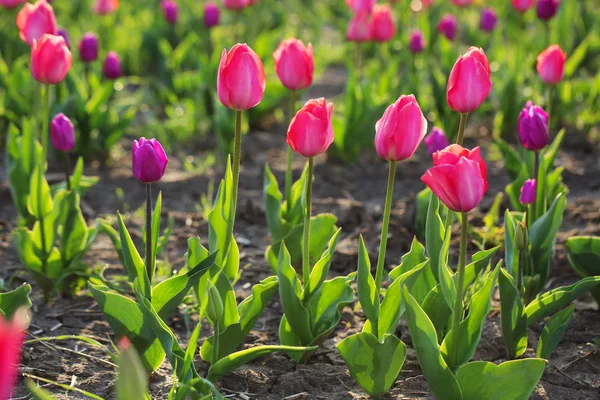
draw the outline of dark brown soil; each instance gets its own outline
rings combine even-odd
[[[298,365],[282,354],[266,356],[236,371],[221,381],[221,389],[229,398],[242,400],[313,399],[335,400],[368,398],[348,374],[345,364],[335,349],[335,344],[345,337],[361,329],[365,317],[348,306],[336,331],[307,364]],[[366,152],[357,164],[343,166],[319,157],[316,164],[314,192],[316,212],[330,211],[336,214],[343,229],[332,268],[332,274],[347,274],[356,268],[358,234],[363,234],[372,256],[376,255],[388,167],[372,152]],[[270,270],[262,255],[269,242],[262,202],[263,166],[267,161],[282,182],[285,159],[285,142],[281,127],[273,127],[269,132],[255,131],[244,137],[239,214],[236,223],[236,236],[241,246],[241,263],[245,272],[236,289],[238,298],[242,299],[250,293],[250,284],[269,275]],[[576,310],[568,331],[551,360],[533,399],[600,399],[600,351],[588,343],[600,335],[600,315],[590,296],[576,302]],[[600,165],[599,148],[576,133],[569,133],[557,162],[565,166],[564,180],[569,187],[569,203],[553,260],[551,286],[572,283],[577,278],[567,263],[563,243],[567,237],[578,234],[600,235]],[[70,340],[26,344],[21,371],[86,390],[107,399],[113,399],[114,368],[102,361],[109,358],[84,343]],[[174,217],[175,227],[164,256],[175,268],[182,265],[187,238],[196,235],[207,240],[207,227],[196,207],[202,194],[206,193],[210,180],[218,182],[223,172],[222,168],[210,169],[200,176],[185,172],[178,161],[190,153],[200,157],[212,143],[200,142],[178,154],[171,154],[167,175],[156,187],[164,192],[163,210]],[[111,331],[91,296],[86,292],[76,298],[56,300],[50,308],[44,304],[39,291],[34,287],[34,307],[30,336],[86,335],[109,344]],[[387,254],[387,266],[393,266],[408,249],[414,234],[414,195],[424,187],[418,178],[430,164],[429,156],[421,148],[412,161],[401,163],[398,169]],[[85,197],[85,209],[90,219],[124,210],[135,210],[143,204],[143,187],[131,176],[129,159],[128,155],[113,160],[109,169],[87,171],[101,176],[101,182]],[[26,279],[12,244],[10,233],[15,224],[15,214],[4,175],[0,195],[0,276],[17,284]],[[433,399],[413,352],[410,348],[407,361],[395,386],[386,399]],[[282,311],[276,295],[243,345],[277,344],[277,328]],[[505,357],[497,312],[490,315],[475,359],[499,362]],[[109,239],[101,235],[87,258],[91,266],[107,265],[108,274],[123,273]],[[495,194],[503,189],[508,181],[499,161],[490,161],[490,190],[481,207],[484,212],[489,208]],[[166,400],[170,387],[172,370],[166,361],[151,379],[152,398]],[[343,80],[336,70],[327,72],[322,85],[314,87],[309,95],[334,95],[340,93]],[[490,139],[485,128],[471,128],[467,133],[467,145],[481,145],[487,155]],[[184,315],[181,311],[167,322],[187,345]],[[86,396],[45,385],[59,399],[78,399]],[[534,348],[542,328],[541,324],[530,328],[530,346]],[[397,330],[403,341],[410,345],[410,338],[404,323]],[[22,383],[15,397],[21,399],[28,398],[28,392]],[[124,202],[114,192],[118,188],[124,189]],[[302,160],[295,162],[296,172],[302,168]],[[134,218],[128,223],[133,226],[142,220]],[[200,370],[207,368],[198,360]],[[132,230],[139,238],[139,230]]]

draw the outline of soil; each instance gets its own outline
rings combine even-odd
[[[223,378],[219,387],[228,398],[244,400],[311,399],[335,400],[368,398],[350,376],[344,363],[334,347],[337,342],[361,329],[365,319],[361,312],[347,306],[336,330],[308,363],[299,365],[282,354],[265,356]],[[377,253],[388,166],[372,152],[365,152],[356,164],[341,165],[322,157],[317,159],[315,171],[314,212],[332,212],[338,217],[342,232],[332,267],[332,275],[346,274],[356,269],[358,236],[363,233],[373,260]],[[242,278],[236,287],[237,298],[244,299],[250,292],[250,284],[272,274],[263,256],[269,241],[262,199],[263,167],[268,162],[281,183],[285,166],[285,140],[282,126],[275,125],[264,130],[256,130],[244,137],[238,213],[235,232],[241,251]],[[565,167],[564,180],[569,188],[568,205],[552,262],[551,287],[572,283],[578,278],[568,264],[563,243],[570,236],[583,234],[600,235],[600,148],[574,131],[568,133],[557,162]],[[553,355],[532,399],[600,399],[600,350],[588,343],[600,335],[600,314],[590,295],[576,301],[576,311],[564,338]],[[163,192],[163,212],[173,216],[175,225],[163,257],[175,268],[182,265],[188,237],[198,235],[206,242],[208,226],[197,209],[201,195],[205,194],[211,181],[218,182],[223,173],[222,167],[210,168],[201,175],[185,171],[179,161],[189,154],[201,156],[214,148],[214,140],[201,140],[171,156],[167,174],[154,188]],[[106,355],[75,339],[29,343],[25,346],[21,372],[77,387],[107,399],[114,399],[114,368],[106,362]],[[115,338],[93,298],[85,290],[78,298],[57,298],[51,306],[46,305],[34,284],[31,338],[70,335],[90,336],[108,345]],[[419,178],[431,162],[423,148],[410,161],[399,164],[396,182],[387,255],[387,267],[395,265],[409,248],[414,235],[415,194],[424,187]],[[87,175],[100,174],[101,180],[84,198],[84,210],[88,219],[114,214],[116,210],[135,210],[144,203],[144,187],[132,178],[129,158],[127,153],[120,158],[113,158],[109,167],[101,169],[89,168]],[[27,279],[12,244],[11,233],[16,221],[4,172],[0,172],[0,277],[16,285]],[[396,332],[409,346],[407,360],[395,385],[385,399],[433,399],[418,365],[406,325],[403,321]],[[276,294],[244,343],[244,347],[278,343],[277,330],[282,308]],[[489,315],[475,359],[500,362],[505,358],[495,294],[495,310]],[[123,270],[108,237],[99,236],[87,258],[89,265],[106,267],[106,275],[122,274]],[[306,96],[333,96],[342,92],[344,81],[343,70],[327,70],[320,82]],[[499,162],[488,157],[490,189],[480,208],[483,213],[489,209],[496,193],[502,191],[508,180]],[[166,399],[171,385],[172,370],[166,361],[151,378],[152,399]],[[466,136],[466,146],[480,145],[485,155],[490,155],[490,135],[486,124],[470,123]],[[185,315],[181,309],[168,322],[184,345],[188,341]],[[84,399],[84,395],[38,382],[60,399]],[[534,349],[543,326],[540,322],[531,327],[529,345]],[[133,217],[128,221],[136,238],[140,238],[139,227],[142,218]],[[17,399],[30,398],[22,382],[15,395]],[[295,169],[298,174],[303,165],[302,159],[295,159]],[[205,371],[207,366],[197,357],[198,370]],[[482,214],[476,214],[472,221],[476,225],[481,223]],[[116,188],[124,188],[123,198],[116,195]],[[192,316],[190,324],[198,323]]]

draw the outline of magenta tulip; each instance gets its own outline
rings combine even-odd
[[[114,52],[110,51],[107,55],[103,65],[103,73],[106,78],[113,80],[118,79],[121,75],[121,64],[119,56]]]
[[[54,12],[50,4],[45,0],[39,0],[34,4],[26,3],[17,16],[16,23],[19,30],[20,38],[30,46],[37,40],[39,41],[44,34],[56,35],[58,29]]]
[[[207,28],[210,28],[219,24],[220,12],[219,8],[214,2],[209,2],[204,5],[204,23]]]
[[[491,8],[486,8],[482,10],[480,21],[480,30],[487,32],[493,32],[497,23],[497,16],[495,11]]]
[[[83,37],[79,45],[79,50],[80,58],[84,63],[88,63],[92,62],[96,60],[98,56],[98,40],[97,36],[93,33],[86,33]]]
[[[307,88],[312,84],[314,71],[314,63],[312,45],[305,46],[302,41],[295,39],[289,39],[282,42],[273,54],[276,72],[283,85],[290,90],[302,90]]]
[[[287,134],[287,142],[295,152],[307,158],[312,157],[325,152],[334,140],[334,135],[332,125],[332,114],[333,104],[326,102],[325,98],[311,99],[302,107],[291,121]]]
[[[55,149],[61,152],[69,152],[74,148],[75,142],[74,126],[68,117],[67,117],[62,113],[58,113],[53,119],[50,126],[50,135],[51,141]]]
[[[25,2],[27,0],[0,0],[0,7],[3,8],[7,9],[11,9],[15,8]]]
[[[68,33],[65,29],[58,29],[57,34],[59,36],[63,37],[64,40],[68,48],[70,49],[70,41]]]
[[[173,0],[162,0],[160,4],[165,20],[171,25],[176,24],[178,17],[178,7],[177,3]]]
[[[35,40],[31,49],[31,71],[33,76],[38,82],[48,84],[56,84],[62,81],[70,69],[72,64],[72,56],[62,36],[58,36],[45,34],[39,41]]]
[[[490,69],[489,64],[484,52],[481,48],[471,47],[467,52],[458,59],[453,68],[450,75],[447,88],[447,102],[452,110],[462,113],[468,113],[476,110],[483,103],[490,93],[492,85],[490,77]]]
[[[349,41],[356,42],[365,42],[371,40],[371,27],[372,15],[367,12],[361,12],[354,15],[352,19],[351,19],[347,28],[346,36]]]
[[[560,5],[560,0],[537,0],[537,14],[538,18],[544,21],[547,21],[553,18],[557,12]]]
[[[143,137],[138,141],[134,139],[132,147],[132,167],[134,175],[138,180],[144,183],[149,183],[158,181],[163,177],[168,161],[168,159],[161,144],[155,139],[146,139]]]
[[[217,83],[217,90],[219,99],[224,106],[238,111],[247,110],[254,107],[260,103],[262,99],[266,85],[266,82],[263,65],[258,55],[247,44],[236,44],[231,49],[229,53],[224,48],[221,58],[218,70]]]
[[[412,53],[415,54],[422,52],[425,46],[425,42],[424,39],[423,34],[420,30],[416,29],[411,32],[410,38],[409,47]]]
[[[529,9],[534,6],[535,0],[512,0],[512,5],[515,10],[522,13],[526,12]]]
[[[437,127],[434,127],[429,135],[424,139],[427,149],[428,153],[432,156],[436,152],[444,149],[449,146],[449,142],[443,130]]]
[[[452,3],[457,6],[460,7],[465,7],[471,5],[473,2],[473,0],[452,0]]]
[[[536,193],[537,187],[535,179],[526,180],[521,188],[520,193],[519,202],[524,205],[534,204],[536,200]]]
[[[371,27],[370,35],[372,39],[377,42],[386,42],[392,40],[396,32],[396,27],[392,15],[392,11],[390,5],[376,5],[373,9]]]
[[[451,14],[445,14],[440,20],[437,26],[437,31],[443,34],[448,40],[453,41],[456,35],[457,31],[457,24],[456,17]]]
[[[224,3],[225,8],[230,9],[236,10],[240,10],[250,5],[250,4],[249,0],[223,0],[223,5]]]
[[[537,56],[537,70],[542,80],[549,85],[555,85],[561,82],[564,76],[564,68],[566,60],[566,53],[556,44],[549,47]]]
[[[518,136],[523,147],[531,151],[538,151],[542,149],[547,145],[549,141],[548,121],[549,115],[540,107],[535,105],[530,101],[529,101],[519,115],[518,124]]]
[[[346,3],[351,10],[355,13],[367,12],[370,13],[373,9],[376,3],[376,0],[346,0]]]

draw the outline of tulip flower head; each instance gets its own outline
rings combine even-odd
[[[257,54],[247,44],[237,44],[232,47],[230,51],[223,50],[218,70],[217,83],[217,90],[219,99],[224,106],[238,111],[247,110],[254,107],[260,103],[262,99],[266,85],[266,81],[262,62]]]
[[[377,42],[386,42],[392,40],[396,32],[396,27],[392,15],[392,11],[390,5],[376,5],[373,9],[370,35],[372,39]]]
[[[35,41],[41,39],[44,34],[56,35],[58,29],[54,12],[51,5],[45,0],[39,0],[34,4],[26,3],[17,15],[16,23],[19,30],[20,38],[29,45],[32,46]]]
[[[433,167],[428,169],[421,179],[439,198],[450,210],[457,212],[469,212],[478,205],[486,192],[488,187],[486,167],[485,163],[481,157],[479,146],[471,151],[455,144],[433,154]]]
[[[485,100],[488,96],[492,88],[490,66],[484,52],[481,48],[471,47],[465,54],[459,57],[452,70],[448,81],[447,92],[447,102],[452,110],[462,113],[468,113],[476,110]]]
[[[92,9],[96,14],[103,15],[107,15],[112,13],[119,8],[119,0],[96,0],[96,1]]]
[[[109,51],[107,55],[103,65],[103,73],[106,78],[113,80],[118,79],[121,75],[121,64],[119,56],[115,52]]]
[[[11,321],[6,321],[4,316],[0,313],[0,399],[10,399],[18,377],[18,369],[24,337],[24,331],[28,325],[28,317],[27,312],[23,309],[18,309]]]
[[[437,127],[434,127],[429,135],[425,138],[425,142],[427,149],[428,153],[432,156],[436,152],[442,150],[449,146],[449,142],[443,130]]]
[[[219,24],[220,11],[217,5],[213,2],[209,2],[204,5],[204,23],[207,28],[210,28]]]
[[[455,16],[451,14],[445,14],[440,20],[437,26],[437,31],[445,36],[448,40],[453,41],[456,35],[457,31],[457,21]]]
[[[305,46],[301,40],[293,39],[289,39],[282,42],[278,47],[273,54],[276,72],[283,85],[290,90],[302,90],[307,88],[312,84],[314,71],[314,62],[312,45]]]
[[[346,3],[351,10],[355,13],[359,13],[364,12],[371,13],[376,3],[376,0],[346,0]]]
[[[72,56],[62,36],[45,34],[39,41],[35,40],[31,49],[31,69],[32,75],[38,82],[48,84],[56,84],[62,81],[70,69],[72,64]]]
[[[542,20],[547,21],[553,18],[557,12],[560,5],[560,0],[537,0],[537,14],[538,18]]]
[[[57,34],[59,36],[63,37],[64,40],[68,48],[70,49],[70,40],[68,34],[68,32],[64,29],[58,29]]]
[[[455,6],[462,7],[470,6],[473,2],[473,0],[452,0],[452,2]]]
[[[6,9],[11,9],[15,8],[26,1],[27,0],[0,0],[0,7]]]
[[[536,193],[537,187],[535,179],[526,180],[520,190],[519,202],[524,205],[534,204],[536,200]]]
[[[225,8],[230,9],[236,10],[240,10],[250,5],[250,4],[249,0],[223,0],[223,5],[224,3]]]
[[[537,56],[537,71],[543,81],[549,85],[555,85],[561,82],[564,76],[564,67],[566,60],[566,53],[556,44],[549,47]]]
[[[134,139],[132,147],[132,167],[134,175],[138,180],[144,183],[149,183],[158,181],[163,177],[168,161],[168,159],[161,144],[155,139],[146,139],[143,137],[138,141]]]
[[[93,33],[85,33],[79,45],[80,60],[87,64],[96,60],[98,56],[98,40],[97,36]]]
[[[291,121],[287,133],[287,142],[295,152],[307,158],[312,157],[325,152],[334,140],[334,135],[332,125],[332,114],[333,104],[326,102],[325,98],[311,99],[301,108]]]
[[[371,31],[372,15],[367,12],[361,12],[355,14],[350,21],[347,28],[346,36],[349,41],[354,42],[366,42],[371,40]]]
[[[178,18],[178,7],[177,3],[173,0],[162,0],[160,4],[164,17],[167,22],[172,25],[176,23]]]
[[[50,135],[51,141],[55,149],[61,152],[68,152],[72,150],[75,144],[75,140],[74,127],[69,118],[62,113],[58,113],[53,119],[50,126]]]
[[[487,32],[493,32],[497,23],[497,17],[496,13],[493,8],[484,8],[481,14],[480,21],[480,30]]]
[[[411,32],[410,38],[409,47],[412,53],[415,54],[422,52],[425,46],[424,36],[423,35],[422,31],[416,29]]]
[[[536,0],[511,0],[513,8],[517,11],[521,13],[523,13],[530,9],[534,5],[535,1]]]
[[[518,124],[518,133],[519,139],[524,148],[531,151],[538,151],[544,148],[549,143],[548,121],[549,115],[540,107],[535,105],[530,101],[529,101],[519,115]]]

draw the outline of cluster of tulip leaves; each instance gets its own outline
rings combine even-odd
[[[265,164],[265,169],[263,193],[268,228],[272,239],[271,244],[266,248],[265,256],[273,271],[277,273],[278,258],[284,241],[291,258],[291,262],[294,267],[299,267],[302,261],[303,231],[303,221],[304,209],[302,199],[306,180],[307,168],[304,169],[299,179],[293,183],[289,199],[284,200],[277,181],[269,166]],[[337,230],[336,224],[337,218],[332,213],[321,213],[311,217],[310,256],[312,266],[321,256],[328,242]]]
[[[16,311],[21,307],[28,308],[32,306],[29,296],[31,292],[31,286],[28,284],[24,284],[19,287],[9,292],[4,293],[0,293],[0,316],[4,317],[8,320],[10,320]]]
[[[575,271],[583,278],[595,276],[600,276],[600,237],[584,236],[570,237],[565,243],[568,255],[568,260]],[[597,303],[600,304],[600,288],[592,289],[592,293]]]

